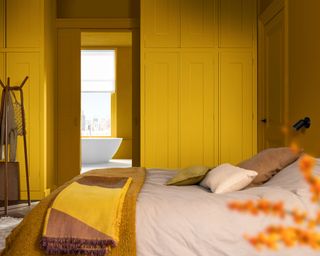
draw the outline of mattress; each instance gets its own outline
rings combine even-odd
[[[311,214],[315,213],[316,208],[310,201],[309,187],[303,179],[299,171],[297,161],[280,172],[262,186],[249,188],[237,192],[222,194],[214,194],[200,186],[166,186],[165,184],[176,172],[157,169],[148,170],[146,181],[138,198],[136,216],[137,250],[137,255],[142,256],[158,255],[185,256],[198,255],[205,256],[226,255],[230,256],[267,255],[298,255],[319,255],[319,253],[306,247],[282,248],[278,252],[265,250],[259,252],[250,245],[244,238],[244,234],[254,235],[270,224],[277,224],[288,225],[293,224],[291,218],[280,219],[276,217],[262,215],[256,216],[231,211],[227,206],[228,202],[233,201],[254,200],[262,198],[276,201],[283,200],[287,209],[298,209],[307,211]],[[314,171],[316,175],[320,175],[320,162],[318,159]]]

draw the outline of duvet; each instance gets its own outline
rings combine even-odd
[[[258,252],[243,238],[243,234],[254,235],[270,223],[286,225],[292,223],[289,217],[282,220],[269,216],[256,216],[230,211],[227,206],[228,201],[265,198],[277,201],[282,200],[288,209],[296,208],[310,212],[315,212],[314,205],[310,203],[310,196],[308,186],[303,179],[298,168],[297,161],[280,172],[262,186],[245,189],[241,191],[219,195],[210,192],[199,186],[189,186],[181,187],[164,185],[174,174],[174,172],[153,169],[148,171],[145,183],[138,197],[136,217],[137,255],[142,256],[169,256],[198,256],[230,256],[279,255],[283,256],[320,255],[320,251],[313,251],[305,247],[287,248],[280,249],[276,252],[264,250]],[[315,174],[320,174],[320,161],[316,162]]]

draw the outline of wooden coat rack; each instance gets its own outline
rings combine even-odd
[[[26,179],[27,191],[28,203],[29,207],[31,204],[30,195],[29,172],[28,160],[27,149],[26,128],[25,121],[25,112],[24,108],[23,87],[28,79],[27,75],[19,86],[10,86],[10,78],[7,79],[7,86],[0,80],[0,84],[3,89],[5,93],[4,105],[5,125],[5,151],[4,149],[5,157],[4,182],[4,199],[5,215],[8,215],[8,160],[8,123],[7,102],[9,95],[10,91],[18,91],[20,94],[21,107],[22,129],[24,148],[25,163]]]

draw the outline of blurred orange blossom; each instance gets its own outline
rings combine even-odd
[[[298,245],[308,246],[313,249],[318,250],[320,249],[320,231],[316,228],[320,226],[320,207],[319,208],[316,215],[311,217],[307,212],[302,212],[295,209],[289,211],[284,208],[283,202],[273,202],[266,199],[261,199],[256,201],[249,200],[244,202],[230,202],[228,205],[230,209],[255,215],[262,214],[275,216],[281,218],[288,216],[291,217],[295,225],[293,226],[270,225],[263,231],[254,236],[245,236],[249,243],[259,250],[263,248],[267,248],[273,250],[277,250],[281,244],[287,247],[292,247]],[[318,204],[320,206],[320,178],[313,175],[312,171],[315,164],[315,158],[305,154],[300,158],[299,163],[300,170],[304,178],[309,185],[312,197],[311,196],[311,201]],[[292,143],[291,147],[294,152],[298,152],[298,146]]]

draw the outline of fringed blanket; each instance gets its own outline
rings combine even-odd
[[[40,249],[40,240],[43,247],[54,246],[51,248],[67,248],[64,246],[72,244],[71,248],[77,248],[79,253],[84,249],[95,250],[97,244],[100,249],[108,245],[112,246],[116,245],[108,255],[113,256],[132,256],[136,255],[135,225],[135,212],[136,200],[145,178],[145,168],[123,168],[119,169],[109,169],[92,171],[77,177],[55,191],[49,196],[41,201],[26,217],[7,239],[7,244],[6,249],[2,252],[1,256],[28,256],[49,255]],[[121,223],[118,225],[107,220],[109,218],[102,214],[98,217],[93,217],[104,211],[101,201],[92,202],[88,202],[90,195],[85,195],[86,198],[80,206],[80,202],[76,202],[77,195],[73,198],[69,190],[79,191],[88,186],[87,191],[93,188],[89,185],[93,182],[101,184],[94,189],[94,195],[99,189],[101,193],[109,194],[105,189],[100,182],[103,179],[111,181],[110,177],[115,177],[114,181],[119,181],[118,185],[111,186],[119,186],[118,191],[122,190],[121,196],[125,194],[122,210],[118,207],[115,213],[121,211]],[[77,205],[83,209],[81,213],[70,213],[72,207],[68,207],[59,196],[68,198],[69,204]],[[63,233],[57,232],[54,225],[60,225],[59,221],[66,217],[64,224]],[[80,231],[72,242],[64,237],[69,232],[73,233]],[[79,250],[76,245],[79,240],[86,241],[85,246]],[[55,239],[51,240],[48,238],[56,238],[63,242],[56,247]],[[50,218],[58,215],[61,215],[51,224]],[[43,230],[45,235],[43,240],[41,241]],[[119,218],[114,218],[115,222],[119,222]],[[85,234],[87,231],[91,234],[89,237]],[[46,215],[49,208],[49,213],[47,220]],[[126,178],[133,178],[129,187],[130,179]],[[70,226],[73,230],[66,230]],[[109,192],[113,189],[109,187]],[[127,188],[127,193],[123,193]],[[80,226],[72,222],[77,222]],[[107,251],[103,254],[107,255]]]
[[[41,247],[49,254],[68,254],[102,256],[109,252],[111,247],[115,247],[119,240],[119,228],[121,221],[122,208],[124,199],[132,179],[125,177],[107,177],[87,176],[79,179],[68,186],[57,195],[47,213],[43,234],[41,241]]]

